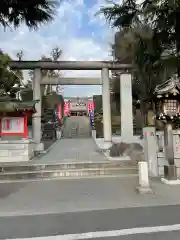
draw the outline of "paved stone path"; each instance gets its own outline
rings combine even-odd
[[[36,161],[36,163],[52,163],[71,162],[95,162],[108,161],[106,157],[101,153],[98,152],[96,144],[95,144],[93,139],[89,138],[85,139],[62,139],[57,142],[49,152],[40,158],[33,161]]]
[[[86,138],[90,137],[91,132],[90,121],[89,123],[89,118],[85,116],[73,116],[69,118],[68,117],[65,123],[65,127],[63,131],[63,138]]]
[[[79,116],[79,117],[74,116],[67,119],[64,130],[63,138],[59,140],[47,154],[43,156],[39,159],[35,159],[36,163],[50,163],[73,162],[101,162],[108,161],[106,157],[103,154],[98,151],[98,147],[94,141],[90,136],[90,127],[88,118],[86,117]],[[74,128],[76,128],[78,132],[74,133],[74,132]]]

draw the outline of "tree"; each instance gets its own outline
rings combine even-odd
[[[100,13],[103,13],[108,21],[112,27],[116,27],[121,30],[128,29],[138,24],[139,25],[144,22],[151,26],[153,31],[153,35],[157,38],[162,49],[162,57],[160,60],[161,64],[164,64],[172,69],[173,68],[178,74],[180,77],[180,13],[180,4],[178,0],[172,1],[167,0],[163,1],[157,0],[156,1],[150,0],[143,0],[141,4],[137,4],[135,0],[127,0],[120,4],[113,4],[112,7],[104,7],[100,9]]]
[[[147,103],[151,102],[154,97],[153,91],[157,84],[164,80],[163,75],[164,70],[155,64],[160,58],[161,54],[161,49],[158,44],[155,39],[152,40],[152,33],[151,29],[146,25],[142,26],[141,24],[141,28],[139,27],[135,28],[135,27],[124,33],[118,43],[118,49],[122,58],[126,59],[130,59],[134,69],[133,84],[132,88],[133,90],[133,95],[136,95],[136,99],[140,100],[140,105],[143,119],[146,124],[147,107]]]
[[[114,27],[119,29],[120,30],[126,30],[134,26],[134,25],[141,24],[142,18],[141,10],[140,10],[139,6],[136,2],[135,0],[126,0],[121,3],[122,4],[117,4],[112,2],[112,6],[110,7],[101,7],[97,14],[103,14],[110,25],[114,28]]]
[[[10,60],[12,60],[10,56],[2,51],[1,49],[0,51],[0,95],[6,94],[8,92],[12,92],[13,90],[13,88],[11,87],[15,86],[13,85],[20,82],[18,76],[12,71],[8,68],[8,64]]]
[[[18,51],[16,54],[16,56],[20,62],[21,60],[22,62],[24,54],[23,50]]]
[[[14,70],[14,71],[16,75],[16,77],[17,75],[20,81],[20,84],[23,85],[24,85],[23,80],[23,74],[22,70]],[[18,60],[18,61],[22,61],[23,59],[24,54],[23,50],[19,50],[18,52],[17,50],[16,56]]]
[[[51,52],[50,55],[51,56],[47,56],[43,55],[40,60],[41,61],[58,61],[62,54],[62,50],[58,47],[54,47]],[[58,76],[56,77],[60,76],[60,70],[41,70],[42,75],[43,77],[47,76],[51,77],[52,76]],[[49,85],[43,86],[41,86],[42,93],[46,95],[48,92],[52,92],[52,87],[49,83]],[[34,76],[34,72],[35,71],[31,70],[30,69],[29,74],[31,81],[33,80]]]
[[[54,47],[51,52],[49,57],[48,57],[44,55],[41,58],[42,61],[58,61],[60,58],[62,54],[62,50],[58,47]],[[42,70],[42,75],[45,76],[59,76],[60,74],[60,70]]]
[[[176,69],[176,71],[180,77],[180,2],[177,0],[171,1],[167,0],[163,1],[158,0],[154,1],[150,0],[144,0],[142,4],[142,8],[145,18],[152,22],[155,34],[157,35],[161,42],[161,44],[166,52],[165,61],[172,66],[173,64]]]
[[[1,26],[5,27],[12,26],[16,28],[20,26],[23,23],[30,28],[34,28],[35,29],[39,27],[39,26],[52,20],[56,14],[56,10],[59,4],[60,0],[43,0],[39,3],[35,1],[31,0],[32,1],[26,0],[1,0],[0,7],[0,22]]]
[[[164,52],[164,48],[157,32],[154,27],[153,22],[149,21],[144,12],[144,6],[136,4],[135,0],[128,0],[120,4],[115,4],[111,7],[105,8],[100,8],[100,13],[103,13],[105,17],[112,27],[116,27],[120,30],[121,34],[117,42],[114,47],[114,51],[118,51],[118,55],[121,56],[121,63],[125,59],[129,59],[133,66],[134,71],[133,88],[134,91],[140,100],[141,112],[145,123],[146,122],[144,117],[147,113],[146,102],[151,100],[153,97],[153,92],[156,85],[161,81],[166,80],[168,75],[167,66],[167,62],[162,61],[162,55]]]

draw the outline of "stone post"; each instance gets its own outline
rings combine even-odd
[[[150,187],[149,179],[148,170],[148,166],[147,162],[138,162],[139,178],[139,185],[136,189],[140,194],[153,193],[152,189]]]
[[[39,100],[39,101],[36,105],[36,112],[33,116],[32,121],[32,136],[33,140],[35,143],[35,151],[41,151],[44,149],[43,144],[42,142],[41,144],[41,134],[42,136],[41,127],[41,106],[42,108],[41,93],[40,85],[41,77],[41,69],[35,69],[34,71],[33,88],[33,100]]]
[[[170,165],[174,165],[174,155],[173,140],[172,125],[171,123],[168,123],[164,125],[164,139],[165,159],[167,159],[167,160],[169,164]]]
[[[120,108],[121,114],[121,135],[122,141],[131,140],[133,139],[133,120],[132,101],[132,85],[131,74],[127,73],[122,73],[124,74],[120,74],[120,102],[121,110]]]
[[[110,91],[109,74],[109,69],[107,68],[103,68],[101,72],[102,82],[102,97],[103,115],[103,122],[104,140],[106,142],[111,142],[112,138],[111,120],[111,112],[110,95]]]
[[[164,126],[164,150],[165,158],[168,162],[169,166],[164,165],[164,175],[165,179],[170,180],[177,180],[177,176],[176,167],[174,161],[174,151],[173,140],[172,123],[166,123]]]
[[[150,126],[148,127],[144,127],[143,130],[144,142],[143,140],[144,146],[144,152],[145,160],[148,164],[148,169],[150,178],[151,177],[156,177],[159,175],[158,166],[157,149],[157,141],[155,127],[150,127]]]

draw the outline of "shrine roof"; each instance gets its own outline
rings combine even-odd
[[[162,97],[161,95],[167,94],[180,95],[180,80],[177,75],[173,75],[171,78],[161,84],[157,85],[154,91],[154,94],[160,97]]]
[[[2,100],[0,96],[0,112],[15,112],[19,111],[17,112],[31,111],[35,112],[36,111],[35,108],[35,104],[39,102],[39,100],[25,101],[12,100],[8,101],[4,101],[5,99]]]

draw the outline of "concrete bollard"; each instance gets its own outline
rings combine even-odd
[[[57,130],[56,132],[57,136],[57,140],[61,139],[62,133],[62,131],[61,130]]]
[[[139,162],[138,164],[139,176],[139,185],[136,189],[138,193],[143,194],[149,193],[153,193],[151,188],[150,187],[149,180],[148,167],[148,163],[144,161],[143,162]]]
[[[92,138],[95,139],[96,139],[96,130],[92,130]]]
[[[143,137],[144,147],[144,151],[145,159],[148,164],[148,168],[149,176],[152,177],[158,177],[159,173],[158,172],[158,166],[157,149],[157,139],[156,134],[155,127],[150,127],[148,126],[143,128],[143,133],[144,139]]]

